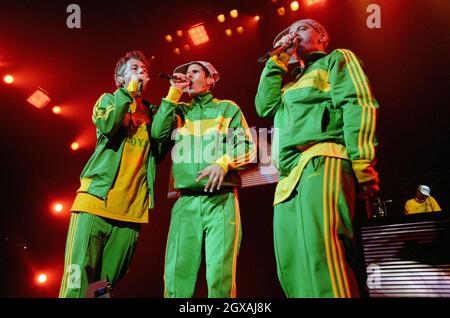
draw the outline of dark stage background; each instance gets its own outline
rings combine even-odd
[[[320,20],[327,28],[331,36],[330,50],[343,47],[353,50],[362,60],[380,106],[378,126],[379,147],[378,151],[381,186],[380,198],[394,201],[387,206],[389,215],[401,215],[404,202],[413,197],[418,184],[427,184],[444,211],[448,211],[450,169],[448,164],[449,128],[449,52],[450,2],[442,0],[327,0],[314,6],[307,6],[300,0],[300,11],[291,12],[288,8],[290,1],[195,0],[185,1],[49,1],[1,0],[0,5],[0,74],[13,73],[16,81],[11,85],[0,82],[1,187],[0,214],[1,256],[0,297],[57,297],[63,266],[66,234],[70,213],[56,216],[50,211],[51,204],[59,199],[69,208],[79,185],[79,175],[93,150],[95,142],[95,130],[90,119],[93,105],[102,92],[114,90],[113,72],[116,60],[129,50],[140,49],[149,57],[154,56],[150,69],[151,83],[145,98],[158,105],[170,85],[156,75],[160,72],[170,72],[178,65],[194,59],[209,60],[223,76],[213,92],[217,98],[232,99],[242,107],[250,126],[270,127],[271,122],[257,117],[254,107],[254,98],[262,66],[255,60],[270,48],[274,36],[297,19],[310,17]],[[238,297],[285,297],[277,280],[272,235],[272,202],[274,185],[240,189],[241,213],[243,232],[237,275]],[[156,198],[156,208],[151,212],[150,223],[143,226],[140,240],[130,272],[118,286],[114,295],[121,297],[163,297],[163,262],[172,201],[167,199],[170,158],[158,167]],[[186,33],[187,28],[203,21],[210,36],[210,43],[184,51],[175,31],[180,28]],[[245,27],[245,33],[227,37],[215,17],[221,13],[227,14],[232,9],[239,9],[239,23]],[[52,98],[52,104],[39,111],[27,103],[26,98],[39,86],[46,90]],[[66,25],[66,7],[74,2],[81,6],[81,29],[68,29]],[[367,6],[376,2],[381,8],[381,29],[370,29],[366,26]],[[196,296],[207,297],[203,263],[198,280]],[[35,274],[42,271],[48,272],[48,283],[39,287],[34,281]],[[59,117],[50,112],[53,105],[61,105],[63,112]],[[69,145],[77,139],[82,147],[76,152],[71,151]],[[179,42],[170,44],[164,41],[165,34],[171,34]],[[278,16],[275,9],[282,5],[286,6],[286,16]],[[172,51],[180,43],[181,55],[175,55]],[[254,15],[262,17],[257,23],[251,19]]]

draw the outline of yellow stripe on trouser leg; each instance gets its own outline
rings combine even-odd
[[[345,253],[352,255],[353,236],[352,221],[354,206],[354,180],[350,170],[350,163],[341,159],[333,158],[326,158],[324,184],[324,216],[331,221],[324,225],[324,233],[325,241],[332,253],[327,255],[327,261],[330,274],[330,278],[333,288],[334,297],[343,297],[341,298],[356,297],[359,295],[356,278],[352,269],[348,264]],[[347,171],[342,172],[342,163],[344,162]]]
[[[241,227],[239,209],[237,198],[233,192],[204,198],[203,210],[207,206],[208,211],[203,211],[203,221],[205,225],[205,247],[206,269],[206,275],[208,287],[208,297],[232,298],[236,297],[236,269],[241,237]]]
[[[333,252],[332,245],[330,245],[330,239],[332,239],[332,236],[330,232],[330,225],[333,224],[332,214],[329,211],[330,206],[329,203],[329,193],[332,193],[329,189],[331,182],[329,181],[333,174],[329,172],[330,168],[330,158],[327,157],[325,160],[325,167],[323,185],[323,207],[324,223],[323,227],[324,231],[324,241],[326,250],[327,264],[330,276],[330,280],[333,292],[333,297],[338,297],[337,283],[337,279],[334,271],[333,264],[333,260],[332,256]]]
[[[59,297],[62,298],[66,296],[67,289],[68,269],[68,265],[71,264],[71,259],[73,248],[73,243],[75,230],[77,226],[77,221],[79,214],[80,213],[76,213],[72,212],[71,214],[69,226],[68,235],[66,241],[65,259],[63,271],[63,275],[59,294]]]
[[[339,200],[339,196],[341,192],[341,187],[342,159],[333,159],[336,163],[336,179],[335,183],[334,204],[333,209],[334,213],[334,217],[336,221],[333,233],[334,239],[335,244],[336,242],[336,250],[338,258],[337,265],[338,263],[338,270],[340,273],[341,279],[342,281],[343,297],[351,297],[347,273],[345,268],[345,264],[344,259],[343,250],[339,241],[338,233],[340,225],[339,206],[338,204]]]
[[[88,213],[80,212],[73,212],[67,241],[65,266],[61,287],[60,297],[85,297],[87,288],[90,283],[103,279],[108,279],[114,289],[116,283],[120,280],[129,268],[136,245],[140,228],[140,224],[127,222],[119,222]]]
[[[236,281],[237,263],[237,259],[239,251],[241,238],[241,229],[240,212],[238,196],[237,189],[234,189],[234,193],[235,215],[235,233],[233,253],[233,257],[232,278],[232,285],[230,297],[232,298],[236,298],[237,290]]]
[[[354,179],[349,161],[329,157],[319,156],[311,159],[306,165],[297,187],[286,201],[275,205],[274,218],[274,236],[278,275],[283,288],[288,297],[358,297],[358,286],[347,256],[352,257],[353,252],[352,248],[353,234],[351,219],[353,215],[355,194],[354,189]]]
[[[205,238],[206,273],[208,288],[208,297],[236,297],[236,268],[241,236],[241,228],[239,211],[236,198],[233,192],[223,194],[213,195],[183,195],[178,199],[173,208],[166,250],[165,273],[165,297],[193,297],[195,285],[197,278],[197,274],[201,259],[201,252],[203,233]]]
[[[95,259],[97,258],[95,253],[89,253],[89,246],[92,242],[91,237],[93,233],[95,216],[88,213],[81,212],[73,212],[72,216],[74,221],[72,229],[70,228],[67,244],[65,267],[64,269],[65,273],[63,278],[64,292],[59,296],[62,297],[75,298],[84,297],[88,284],[96,280],[96,264]]]

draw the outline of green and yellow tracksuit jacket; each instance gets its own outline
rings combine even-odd
[[[78,192],[86,192],[103,200],[107,200],[108,193],[115,181],[118,173],[123,151],[127,138],[127,128],[122,125],[124,118],[129,109],[133,99],[125,88],[119,88],[112,94],[106,93],[101,96],[94,107],[92,119],[96,127],[97,142],[95,150],[93,154],[85,166],[80,177],[81,185]],[[156,167],[156,163],[162,159],[165,151],[163,145],[156,142],[150,142],[150,152],[147,167],[147,180],[150,208],[154,208],[154,187]],[[150,118],[158,107],[150,105],[145,102],[145,105],[150,108]],[[146,130],[150,133],[150,127]]]
[[[374,168],[376,140],[375,132],[378,104],[372,94],[368,80],[357,57],[350,50],[338,49],[330,53],[314,52],[305,59],[306,69],[295,80],[282,87],[282,77],[287,71],[288,56],[284,54],[274,56],[268,60],[262,73],[255,101],[257,113],[262,117],[274,118],[275,133],[272,149],[273,164],[280,170],[280,181],[277,187],[274,204],[281,202],[288,198],[300,178],[302,169],[310,158],[320,155],[336,157],[351,160],[354,172],[359,183],[378,183],[378,175]]]
[[[172,86],[166,98],[163,98],[159,109],[154,118],[152,129],[152,138],[162,142],[171,139],[175,142],[172,152],[174,188],[178,190],[190,190],[195,191],[202,190],[206,184],[207,179],[195,182],[199,172],[211,164],[219,164],[227,174],[223,183],[223,187],[241,186],[241,181],[236,170],[243,168],[247,163],[255,161],[256,151],[252,136],[242,111],[233,101],[215,99],[210,91],[200,94],[192,99],[190,103],[177,102],[183,93]]]

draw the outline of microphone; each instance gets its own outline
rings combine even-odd
[[[164,73],[159,73],[159,76],[164,79],[169,80],[169,81],[172,80],[175,82],[182,82],[182,80],[177,77]]]
[[[295,38],[285,42],[284,44],[276,46],[269,51],[267,51],[264,55],[257,59],[258,63],[263,63],[267,61],[271,56],[279,54],[284,51],[291,47],[291,46],[296,45],[298,39],[296,36]]]
[[[284,45],[280,45],[270,50],[272,51],[267,51],[264,55],[259,58],[258,58],[257,62],[260,63],[264,63],[272,56],[281,53],[282,50],[286,48],[285,47]]]
[[[143,91],[143,79],[140,78],[138,82],[138,96],[141,97],[142,97]]]

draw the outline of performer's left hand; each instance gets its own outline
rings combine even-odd
[[[215,189],[220,190],[220,186],[221,187],[224,180],[225,175],[225,171],[220,166],[216,164],[212,164],[201,171],[197,173],[199,174],[198,178],[194,181],[198,182],[206,177],[208,177],[208,181],[204,189],[205,192],[209,192],[208,191],[212,193]]]

